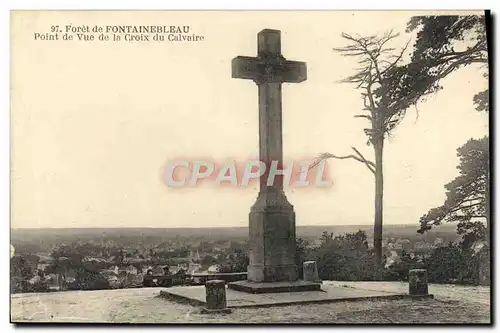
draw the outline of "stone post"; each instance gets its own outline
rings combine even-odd
[[[205,286],[206,292],[206,307],[202,309],[202,313],[228,313],[232,311],[227,307],[226,292],[225,282],[222,280],[211,280],[206,282]]]
[[[428,295],[427,269],[413,269],[409,271],[409,294],[416,296]]]
[[[303,280],[305,281],[317,283],[321,283],[321,280],[319,279],[316,261],[307,261],[303,263]]]

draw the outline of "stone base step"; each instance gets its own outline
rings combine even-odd
[[[244,281],[239,281],[228,283],[228,288],[234,290],[243,292],[256,294],[265,293],[287,293],[292,292],[315,291],[321,291],[321,283],[315,283],[301,280],[295,281],[269,282],[256,282],[248,281],[242,280]]]

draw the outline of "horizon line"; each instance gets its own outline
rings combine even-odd
[[[225,226],[203,227],[155,227],[147,226],[113,227],[19,227],[15,228],[11,227],[10,230],[26,230],[49,229],[142,229],[206,229],[213,229],[236,228],[248,228],[248,224],[247,226]],[[344,225],[322,224],[315,225],[302,225],[296,226],[296,228],[305,227],[372,227],[374,224],[362,224]],[[382,227],[389,226],[418,226],[418,223],[395,224],[387,223]],[[452,225],[455,223],[446,223]]]

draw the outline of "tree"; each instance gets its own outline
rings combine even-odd
[[[56,248],[52,251],[51,256],[54,260],[52,262],[49,266],[45,268],[45,274],[55,274],[63,278],[59,280],[62,288],[62,284],[66,283],[66,278],[68,273],[72,270],[77,270],[83,267],[82,259],[83,261],[83,255],[77,252],[77,246],[74,244],[70,246],[63,244]]]
[[[73,263],[66,257],[57,257],[59,258],[54,258],[54,260],[50,265],[45,268],[45,273],[48,274],[55,274],[61,278],[58,279],[61,289],[66,282],[66,278],[69,271],[73,268],[78,266],[77,264]]]
[[[480,240],[485,240],[489,243],[490,228],[489,195],[490,178],[489,173],[489,140],[487,136],[481,139],[471,139],[457,150],[460,160],[458,165],[459,175],[454,180],[445,185],[446,193],[446,199],[443,205],[430,209],[428,213],[421,217],[419,233],[423,233],[444,222],[457,222],[457,233],[462,236],[461,243],[449,247],[444,252],[434,251],[431,257],[428,269],[432,272],[431,278],[438,282],[446,283],[450,279],[469,283],[477,280],[488,283],[489,277],[489,249],[487,248],[478,253],[474,253],[474,245]]]
[[[419,232],[422,233],[443,222],[458,221],[457,232],[462,235],[461,248],[465,250],[473,246],[477,240],[484,240],[490,245],[490,185],[489,162],[489,141],[486,137],[479,140],[472,139],[458,149],[460,160],[459,165],[460,175],[451,182],[445,186],[447,198],[442,206],[432,209],[421,218]],[[429,67],[436,79],[436,86],[440,80],[459,68],[473,64],[478,64],[483,68],[487,68],[488,58],[488,34],[485,16],[425,16],[412,18],[407,27],[408,31],[418,31],[412,61],[430,63]],[[477,111],[489,112],[489,88],[474,95],[473,101]],[[489,272],[489,249],[477,254],[478,258],[479,271]],[[489,78],[487,69],[482,76]],[[482,221],[486,221],[486,229]]]
[[[333,49],[345,56],[357,57],[361,66],[356,73],[341,82],[355,84],[360,91],[367,113],[354,116],[368,120],[371,126],[363,130],[368,137],[368,145],[373,145],[375,156],[375,163],[369,161],[353,146],[354,155],[340,156],[332,154],[322,154],[315,165],[325,158],[352,159],[364,163],[375,177],[374,249],[376,262],[380,266],[382,259],[383,191],[383,155],[384,141],[402,120],[410,107],[415,105],[427,95],[433,94],[441,89],[440,81],[454,71],[464,66],[476,63],[484,65],[488,62],[486,30],[483,16],[421,16],[412,18],[407,26],[407,32],[417,31],[417,37],[410,62],[404,65],[400,63],[407,48],[407,42],[396,55],[393,48],[387,47],[388,43],[399,35],[388,32],[382,36],[356,37],[343,33],[342,37],[350,42],[348,46]],[[486,110],[488,102],[488,90],[476,94],[474,101],[478,110]]]
[[[375,177],[375,190],[374,239],[375,263],[380,267],[382,262],[383,195],[384,191],[383,168],[383,159],[384,141],[403,119],[409,107],[416,104],[420,98],[433,91],[426,88],[417,89],[417,85],[429,86],[428,78],[422,75],[421,69],[417,67],[399,66],[408,46],[409,40],[396,54],[394,48],[387,45],[400,35],[389,31],[381,36],[355,37],[343,32],[342,37],[348,41],[349,45],[334,50],[345,56],[358,58],[360,67],[357,72],[341,81],[355,85],[356,89],[360,90],[364,105],[364,113],[353,116],[369,121],[369,126],[363,129],[364,133],[368,137],[367,144],[374,148],[375,162],[367,160],[356,148],[352,147],[355,154],[345,156],[341,156],[328,153],[322,154],[314,166],[322,160],[327,158],[346,159],[353,159],[364,164]],[[408,90],[414,92],[403,97]]]
[[[457,230],[463,237],[462,245],[471,245],[475,240],[486,239],[489,243],[490,211],[489,203],[490,199],[489,190],[490,177],[489,172],[489,141],[486,137],[479,140],[472,139],[458,149],[460,175],[445,186],[447,198],[442,206],[432,209],[420,219],[420,233],[430,230],[433,225],[438,225],[442,222],[458,222]],[[417,31],[417,36],[412,57],[412,61],[416,63],[427,63],[428,72],[435,77],[434,85],[438,85],[440,80],[461,67],[473,64],[478,64],[485,68],[488,62],[487,34],[484,16],[473,15],[465,16],[458,16],[422,16],[414,17],[408,22],[407,32]],[[476,94],[473,99],[477,111],[489,112],[489,88]],[[486,231],[483,225],[479,220],[486,220]],[[483,77],[489,78],[488,70],[484,72]]]
[[[12,257],[10,261],[11,281],[11,290],[13,293],[18,292],[25,292],[29,291],[29,280],[34,276],[35,272],[36,263],[37,262],[33,263],[33,256],[27,255],[17,255]]]
[[[458,233],[464,235],[474,235],[478,239],[484,239],[486,235],[486,231],[481,220],[485,220],[489,226],[489,219],[486,207],[489,200],[489,156],[489,140],[487,136],[479,140],[471,139],[465,144],[457,150],[460,159],[458,169],[460,174],[452,181],[445,185],[446,191],[446,199],[443,205],[436,208],[432,208],[428,213],[421,217],[419,233],[422,233],[443,222],[458,222]]]

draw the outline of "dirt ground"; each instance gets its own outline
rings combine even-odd
[[[161,288],[149,288],[100,291],[72,291],[42,294],[17,294],[11,296],[11,322],[45,322],[130,323],[333,323],[341,324],[348,323],[490,323],[490,288],[446,285],[429,285],[429,292],[435,295],[435,299],[419,300],[365,301],[285,306],[268,308],[256,308],[234,309],[231,314],[223,315],[201,314],[199,308],[188,305],[171,302],[158,297]],[[340,282],[326,281],[326,283],[352,288],[407,292],[408,284],[393,282]]]

